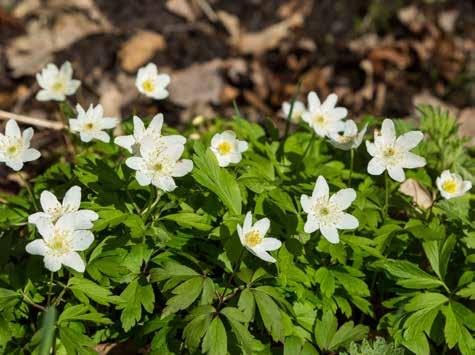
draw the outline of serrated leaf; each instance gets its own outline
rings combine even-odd
[[[211,322],[211,323],[207,330],[202,343],[202,349],[203,353],[207,353],[209,355],[227,355],[227,336],[226,331],[222,322],[219,317],[215,317]]]

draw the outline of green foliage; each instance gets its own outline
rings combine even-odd
[[[28,222],[28,215],[36,212],[25,190],[14,196],[1,195],[0,216],[0,354],[41,353],[50,337],[58,354],[93,354],[95,345],[102,343],[130,343],[135,354],[145,346],[154,354],[330,354],[438,354],[448,349],[454,353],[474,354],[475,315],[472,304],[475,300],[475,243],[473,193],[450,200],[436,199],[429,211],[421,210],[392,183],[388,215],[384,214],[385,196],[384,179],[366,174],[368,158],[363,145],[357,150],[352,182],[358,196],[349,211],[360,220],[358,230],[340,231],[341,243],[332,245],[317,232],[310,235],[304,232],[305,217],[300,202],[300,195],[311,194],[317,175],[324,175],[332,191],[348,187],[349,154],[337,150],[322,139],[317,139],[304,154],[313,137],[307,127],[298,127],[285,140],[273,129],[267,130],[240,117],[230,120],[216,119],[193,145],[187,144],[185,154],[194,161],[192,174],[177,179],[178,189],[161,195],[153,186],[139,186],[131,170],[124,163],[125,152],[111,145],[93,143],[79,147],[73,161],[55,163],[31,182],[36,199],[44,189],[62,197],[69,186],[80,185],[83,196],[82,208],[94,210],[101,217],[94,224],[94,244],[80,254],[87,267],[83,274],[65,267],[51,279],[40,257],[26,254],[25,245],[39,236]],[[457,123],[445,113],[430,107],[421,107],[421,129],[427,137],[417,150],[428,159],[427,167],[406,172],[432,193],[436,193],[435,179],[443,169],[450,169],[473,181],[474,160],[457,134]],[[266,263],[242,248],[236,231],[247,211],[252,211],[255,218],[268,217],[271,222],[269,235],[282,241],[281,249],[271,252],[277,264]],[[208,146],[213,134],[230,128],[250,145],[240,163],[222,169]],[[57,309],[55,327],[41,328],[46,309]],[[404,121],[398,121],[399,133],[410,128]],[[367,120],[374,127],[379,127],[377,119]],[[62,110],[66,115],[71,108],[63,104]]]

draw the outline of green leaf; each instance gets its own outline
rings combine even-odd
[[[70,321],[89,321],[100,324],[112,324],[111,320],[106,317],[102,314],[94,310],[92,311],[84,305],[80,304],[65,308],[61,314],[58,319],[58,324]]]
[[[369,327],[361,325],[354,326],[354,321],[350,321],[343,324],[337,331],[332,338],[329,347],[332,350],[336,350],[342,347],[346,347],[353,341],[358,341],[366,337],[369,331]]]
[[[195,166],[192,173],[195,180],[200,184],[215,193],[227,208],[235,215],[240,215],[241,213],[242,202],[240,189],[235,179],[225,168],[220,168],[214,155],[209,149],[205,150],[205,148],[202,144],[197,142],[194,147],[195,151],[193,158]]]
[[[336,317],[332,313],[331,311],[326,311],[323,315],[322,319],[316,321],[315,330],[315,338],[318,345],[320,349],[325,350],[330,350],[330,345],[335,334],[337,330],[338,325]]]
[[[447,289],[447,288],[443,282],[434,277],[420,269],[417,265],[405,260],[395,260],[387,259],[383,264],[384,269],[394,276],[398,278],[397,283],[402,286],[408,288],[414,289],[427,288],[436,288],[442,286]]]
[[[200,276],[194,277],[184,282],[175,288],[172,292],[175,296],[174,296],[167,300],[166,304],[167,304],[162,313],[162,319],[167,316],[180,310],[188,308],[199,296],[203,288],[204,279]]]
[[[215,317],[208,328],[204,337],[202,345],[202,352],[211,355],[227,355],[227,336],[226,331],[222,322],[219,317]]]
[[[199,215],[195,213],[187,212],[179,212],[181,213],[172,214],[161,217],[160,220],[168,220],[173,221],[182,226],[186,228],[192,228],[203,231],[207,231],[212,230],[213,226],[209,224],[211,222],[207,216]]]
[[[275,341],[284,341],[284,329],[282,317],[281,313],[279,308],[272,298],[265,293],[257,291],[253,291],[253,293],[257,306],[265,327]]]
[[[240,297],[238,303],[238,307],[246,317],[246,321],[250,321],[254,318],[255,310],[255,301],[254,296],[250,289],[246,288],[241,292]]]
[[[221,310],[221,312],[227,319],[234,333],[240,344],[244,354],[251,354],[255,353],[256,347],[257,345],[261,345],[252,335],[249,331],[246,326],[240,323],[246,323],[247,319],[245,315],[240,312],[237,308],[231,307],[226,307]]]
[[[116,296],[112,295],[111,291],[103,287],[98,285],[92,281],[84,278],[73,277],[69,281],[69,287],[78,298],[81,301],[87,301],[87,297],[102,305],[108,306],[111,303],[116,304],[120,302],[120,298]],[[87,296],[86,300],[83,295]]]
[[[0,311],[6,310],[6,309],[14,307],[20,300],[20,297],[18,293],[12,290],[7,289],[3,288],[0,288]]]
[[[214,307],[208,306],[200,306],[194,309],[195,314],[191,314],[187,318],[192,320],[184,327],[183,334],[185,338],[187,346],[191,351],[195,351],[198,347],[202,339],[210,325],[212,320],[213,312],[215,312]]]
[[[155,299],[154,293],[151,284],[141,284],[138,279],[135,279],[127,286],[121,294],[121,302],[118,306],[118,309],[122,309],[121,318],[122,326],[126,332],[135,325],[142,318],[142,306],[149,314],[153,311]]]
[[[327,297],[331,297],[334,293],[335,289],[335,280],[331,272],[325,267],[320,267],[315,274],[315,280],[320,284],[320,288],[323,295]]]
[[[466,287],[462,289],[457,292],[457,295],[465,298],[469,298],[471,300],[475,300],[475,282],[471,282],[471,283],[466,286]]]
[[[157,282],[165,280],[171,278],[175,278],[178,280],[186,280],[196,276],[199,276],[200,274],[194,270],[184,265],[174,262],[170,261],[165,263],[162,268],[156,268],[151,270],[152,281],[156,281]]]
[[[66,349],[68,355],[98,354],[93,348],[94,342],[90,338],[78,331],[73,328],[64,326],[59,326],[59,335],[62,343]]]

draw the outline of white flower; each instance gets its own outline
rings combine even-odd
[[[15,120],[11,119],[6,124],[5,135],[0,133],[0,162],[3,162],[13,170],[18,171],[22,169],[24,163],[38,159],[42,155],[39,151],[33,148],[30,148],[30,141],[34,132],[33,128],[28,128],[21,132],[19,127]]]
[[[270,251],[277,250],[282,244],[278,239],[272,238],[264,238],[270,226],[270,222],[268,218],[264,218],[259,220],[252,226],[252,214],[249,210],[247,213],[242,227],[238,224],[237,229],[241,244],[253,254],[261,259],[265,261],[273,263],[277,261],[267,252]]]
[[[49,270],[54,272],[59,270],[62,265],[68,266],[79,272],[84,272],[85,268],[85,263],[77,252],[86,250],[92,243],[94,239],[93,233],[88,230],[90,222],[78,220],[74,214],[66,214],[59,218],[55,224],[45,219],[39,220],[37,224],[38,231],[43,239],[37,239],[26,245],[26,251],[31,254],[43,256],[45,267]]]
[[[137,75],[136,82],[136,86],[140,93],[158,100],[167,98],[169,94],[166,88],[170,81],[169,75],[165,74],[158,74],[158,71],[156,65],[150,62],[148,65],[139,69]]]
[[[328,136],[332,133],[338,132],[344,130],[345,127],[342,119],[347,116],[347,109],[342,107],[335,107],[338,98],[336,94],[333,93],[328,96],[322,104],[318,96],[315,92],[310,92],[308,95],[308,110],[302,114],[302,119],[310,125],[318,136],[323,137]]]
[[[140,145],[144,138],[150,136],[156,141],[156,146],[162,145],[161,150],[170,145],[179,144],[184,145],[186,142],[186,138],[180,135],[161,136],[161,131],[163,123],[163,114],[156,114],[153,118],[147,129],[142,120],[136,116],[133,117],[134,131],[132,135],[122,136],[115,138],[114,142],[118,145],[126,149],[132,153],[139,153]]]
[[[222,133],[218,133],[214,135],[211,141],[211,145],[210,149],[215,155],[218,161],[220,167],[225,167],[232,163],[239,163],[242,158],[242,153],[248,149],[248,145],[246,141],[241,141],[236,139],[236,135],[233,131],[227,130]]]
[[[331,133],[329,137],[330,138],[329,142],[335,147],[339,149],[346,150],[357,149],[361,144],[367,129],[367,125],[364,126],[362,130],[358,133],[358,128],[356,124],[353,120],[346,120],[343,135],[341,135],[338,133]]]
[[[79,104],[75,107],[78,113],[77,119],[69,119],[70,128],[72,132],[79,132],[80,134],[81,141],[86,142],[90,142],[93,138],[103,142],[108,143],[110,139],[109,134],[102,130],[114,128],[118,122],[115,118],[103,117],[103,108],[100,104],[95,107],[91,104],[86,112]]]
[[[375,134],[374,143],[366,141],[367,152],[373,157],[370,161],[367,168],[368,173],[372,175],[381,175],[386,169],[390,177],[396,181],[401,182],[405,181],[405,174],[403,169],[423,167],[427,161],[423,158],[409,151],[416,147],[423,138],[422,132],[418,131],[407,132],[396,139],[395,129],[393,121],[389,119],[385,119],[382,125],[381,134]]]
[[[49,64],[39,73],[36,76],[39,85],[42,89],[36,94],[36,99],[40,101],[47,101],[51,100],[62,101],[66,99],[66,96],[73,95],[77,90],[81,83],[79,80],[73,80],[72,77],[73,71],[70,62],[66,61],[59,70],[55,64]]]
[[[193,169],[193,164],[191,160],[185,159],[179,160],[184,150],[184,145],[172,145],[167,147],[163,150],[157,149],[153,137],[149,136],[144,138],[140,147],[140,156],[131,157],[126,160],[126,165],[136,171],[136,179],[141,186],[146,186],[152,184],[166,192],[172,191],[177,187],[173,178],[176,177],[181,177],[189,173]]]
[[[32,224],[38,224],[40,220],[44,219],[53,223],[55,223],[62,215],[73,213],[77,219],[80,219],[85,225],[88,220],[90,224],[92,228],[92,222],[98,219],[98,214],[91,210],[79,210],[81,201],[81,188],[78,186],[72,186],[65,194],[62,203],[60,203],[54,194],[46,190],[41,193],[40,202],[44,212],[38,212],[29,216],[28,221]]]
[[[468,191],[472,188],[472,183],[467,180],[464,181],[460,175],[456,173],[451,173],[448,169],[442,172],[441,176],[436,179],[436,184],[441,194],[445,199],[449,199],[462,196]]]
[[[357,228],[359,224],[358,219],[344,211],[349,207],[356,197],[356,192],[352,188],[342,189],[330,197],[328,184],[323,176],[319,176],[317,180],[311,197],[306,195],[301,195],[301,204],[304,211],[308,214],[304,229],[305,233],[312,233],[319,229],[322,234],[329,242],[334,244],[339,243],[338,229],[353,229]]]
[[[295,101],[294,104],[292,112],[292,116],[290,118],[291,122],[295,123],[299,123],[302,117],[302,115],[306,110],[305,104],[299,101]],[[284,102],[282,105],[282,110],[284,118],[287,119],[289,115],[291,107],[291,103],[289,102]]]

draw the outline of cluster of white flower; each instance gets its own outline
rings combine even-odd
[[[43,191],[40,200],[43,211],[32,214],[28,223],[35,224],[42,238],[28,244],[26,249],[29,253],[43,256],[45,265],[50,271],[58,271],[64,264],[82,273],[86,267],[78,252],[87,249],[95,238],[90,230],[98,216],[94,211],[80,209],[81,189],[74,185],[65,195],[62,204],[50,191]],[[136,181],[143,186],[152,185],[166,192],[173,191],[177,186],[174,179],[192,172],[193,161],[181,158],[185,148],[186,138],[180,135],[162,136],[163,114],[156,114],[147,128],[139,117],[133,116],[133,134],[114,138],[114,142],[132,154],[125,162],[128,167],[136,171]],[[317,136],[328,139],[329,143],[339,149],[353,151],[361,145],[367,129],[366,124],[360,132],[354,120],[342,120],[349,114],[346,108],[336,106],[338,98],[336,94],[330,94],[322,103],[315,92],[309,92],[307,108],[303,102],[283,103],[282,111],[293,123],[306,122]],[[358,219],[345,212],[356,198],[356,192],[351,188],[343,189],[330,196],[328,184],[323,176],[318,176],[311,196],[302,195],[300,200],[303,211],[308,215],[303,229],[307,233],[318,231],[331,243],[339,243],[338,229],[356,229],[359,224]],[[374,142],[366,142],[367,151],[372,157],[367,168],[369,175],[379,175],[386,171],[391,178],[399,182],[405,181],[404,169],[423,167],[426,163],[425,159],[411,152],[424,137],[420,131],[408,132],[397,138],[393,121],[385,118],[380,132],[375,132]],[[39,159],[40,151],[29,147],[34,129],[28,128],[22,134],[15,120],[9,120],[6,125],[5,135],[0,134],[0,161],[16,171],[22,170],[24,162]],[[69,119],[70,131],[79,133],[82,142],[89,142],[94,139],[108,143],[111,137],[105,130],[116,127],[118,119],[105,117],[102,106],[90,105],[86,112],[78,103],[76,107],[78,117]],[[73,72],[70,63],[66,62],[59,69],[51,63],[36,76],[41,89],[37,96],[37,100],[65,100],[67,96],[74,94],[80,85],[80,81],[72,79]],[[238,235],[243,246],[253,254],[270,263],[276,260],[267,252],[279,249],[282,243],[274,238],[264,238],[270,227],[270,219],[264,218],[252,225],[252,212],[247,212],[243,226],[238,225]],[[235,132],[228,130],[212,136],[210,148],[221,168],[241,162],[243,153],[248,149],[248,142],[237,139]],[[165,74],[159,74],[155,64],[151,63],[137,71],[136,88],[143,94],[158,100],[168,97],[167,87],[171,78]],[[463,180],[461,176],[446,170],[435,180],[443,198],[447,199],[461,196],[472,187],[471,182]]]
[[[85,264],[78,252],[88,249],[94,239],[94,235],[90,230],[93,226],[93,221],[98,220],[98,216],[93,210],[80,210],[81,196],[81,190],[79,186],[73,186],[66,193],[61,204],[55,195],[48,191],[43,191],[40,197],[40,201],[43,211],[35,213],[29,216],[29,223],[34,224],[42,238],[33,241],[26,245],[26,251],[31,254],[43,256],[45,267],[52,272],[58,271],[63,264],[79,272],[84,272],[85,268]]]

